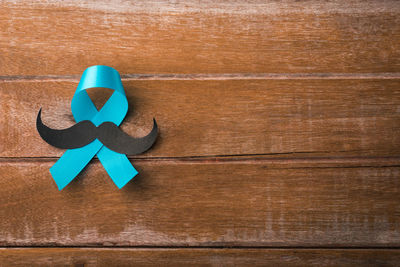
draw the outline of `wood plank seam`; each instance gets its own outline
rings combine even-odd
[[[249,163],[247,164],[256,163],[271,164],[278,163],[287,165],[298,164],[336,164],[339,168],[374,167],[396,167],[400,166],[400,157],[339,157],[316,157],[294,158],[269,158],[257,156],[250,156],[233,155],[229,156],[206,156],[184,157],[128,157],[130,160],[138,162],[160,162],[197,164],[212,163],[218,164],[231,163]],[[19,162],[56,162],[60,157],[0,157],[0,163]],[[98,162],[98,158],[94,158],[91,162]],[[315,166],[311,166],[308,168],[318,168]],[[343,166],[348,163],[351,166]],[[295,166],[292,168],[299,168]]]
[[[121,79],[124,81],[147,80],[226,80],[319,80],[352,79],[357,80],[380,79],[384,80],[389,79],[400,79],[400,72],[394,72],[392,73],[227,73],[217,74],[219,73],[212,74],[202,73],[184,74],[180,73],[166,74],[161,73],[149,74],[138,73],[126,74],[121,74]],[[0,77],[0,82],[19,82],[62,81],[79,82],[80,75],[5,75]]]
[[[327,250],[322,249],[210,249],[173,248],[169,249],[155,249],[119,248],[115,249],[105,248],[17,248],[15,249],[0,249],[0,261],[2,266],[118,266],[138,266],[261,266],[384,266],[397,266],[400,258],[399,250],[390,249],[380,250],[371,249],[367,250],[360,249],[356,250],[334,249]]]
[[[238,249],[243,250],[259,249],[278,250],[284,249],[293,250],[314,250],[314,249],[330,251],[331,250],[366,250],[364,251],[373,250],[400,250],[400,246],[326,246],[322,245],[316,246],[267,246],[237,245],[233,246],[229,245],[224,246],[216,245],[215,246],[209,245],[202,246],[194,245],[186,245],[188,246],[176,245],[177,246],[171,245],[167,246],[163,245],[111,245],[51,245],[30,244],[25,246],[23,245],[6,245],[8,246],[1,245],[0,249],[18,249],[41,248],[50,249],[63,248],[102,249],[185,249],[204,250],[211,249],[220,250],[229,249],[234,250]]]

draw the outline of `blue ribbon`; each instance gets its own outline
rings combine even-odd
[[[87,68],[84,72],[71,102],[71,108],[74,118],[77,123],[84,120],[88,120],[97,126],[104,122],[112,122],[119,126],[125,117],[128,109],[128,102],[124,91],[119,73],[112,67],[98,65]],[[105,147],[97,138],[95,141],[81,148],[67,150],[57,162],[50,168],[50,172],[54,179],[60,191],[73,180],[92,159],[96,155],[117,187],[121,188],[133,178],[138,173],[128,159],[126,155],[115,152]],[[102,108],[98,111],[86,91],[87,89],[96,87],[108,88],[114,90],[114,92]]]

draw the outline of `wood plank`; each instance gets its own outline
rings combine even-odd
[[[121,128],[126,132],[134,136],[143,136],[151,130],[153,116],[157,119],[160,129],[159,139],[153,148],[142,157],[180,157],[226,155],[261,154],[279,155],[283,154],[321,156],[399,156],[400,136],[400,80],[225,80],[223,81],[128,81],[124,83],[130,106],[128,114]],[[42,140],[37,133],[35,124],[38,110],[43,107],[42,117],[45,123],[54,128],[65,128],[74,124],[70,108],[70,103],[76,87],[76,82],[12,82],[0,84],[0,157],[60,157],[65,150],[53,148]],[[109,95],[106,89],[94,89],[91,95],[95,103],[104,103]]]
[[[48,171],[54,160],[8,161],[3,160],[0,165],[0,245],[5,246],[220,246],[375,247],[400,247],[400,178],[400,167],[326,167],[315,165],[311,167],[292,167],[291,162],[277,167],[267,161],[234,161],[226,162],[159,160],[136,160],[132,162],[140,174],[121,190],[117,189],[98,161],[88,165],[87,169],[60,193]]]
[[[1,1],[0,8],[0,75],[42,75],[79,74],[90,65],[103,64],[115,67],[122,73],[249,73],[348,72],[353,73],[400,72],[400,6],[396,0],[383,1],[339,0],[324,2],[314,0],[305,2],[292,0],[280,1],[200,1],[190,0],[182,2],[163,0],[137,2],[116,0],[88,1],[49,1],[43,2],[25,0],[21,1]]]
[[[84,248],[28,248],[26,249],[0,249],[0,262],[1,266],[97,266],[212,266],[323,266],[398,266],[400,259],[400,251],[393,249],[346,249],[248,249],[114,249]]]

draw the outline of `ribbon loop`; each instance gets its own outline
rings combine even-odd
[[[79,83],[71,103],[71,110],[76,122],[87,120],[91,121],[94,125],[98,126],[104,122],[111,122],[119,126],[125,117],[128,109],[128,102],[124,91],[119,73],[114,69],[107,66],[98,65],[87,68],[84,72]],[[118,188],[122,188],[127,183],[138,173],[131,164],[126,155],[115,152],[107,148],[97,139],[84,147],[67,150],[63,155],[50,169],[50,171],[60,191],[77,176],[96,154],[100,161],[111,178]],[[98,87],[107,88],[115,91],[100,110],[96,108],[86,91],[88,89]]]

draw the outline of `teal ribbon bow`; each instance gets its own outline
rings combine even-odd
[[[90,120],[96,127],[105,122],[112,122],[119,126],[125,117],[128,109],[128,102],[124,91],[119,73],[114,69],[107,66],[98,65],[87,68],[84,72],[71,102],[71,108],[74,118],[77,123],[84,120]],[[50,168],[50,172],[60,190],[70,183],[83,169],[89,162],[96,155],[115,184],[120,188],[127,184],[138,173],[128,159],[126,155],[115,152],[107,148],[97,139],[86,146],[79,148],[67,150],[57,162]],[[102,108],[98,111],[94,104],[85,90],[96,87],[108,88],[114,90],[114,92]]]

